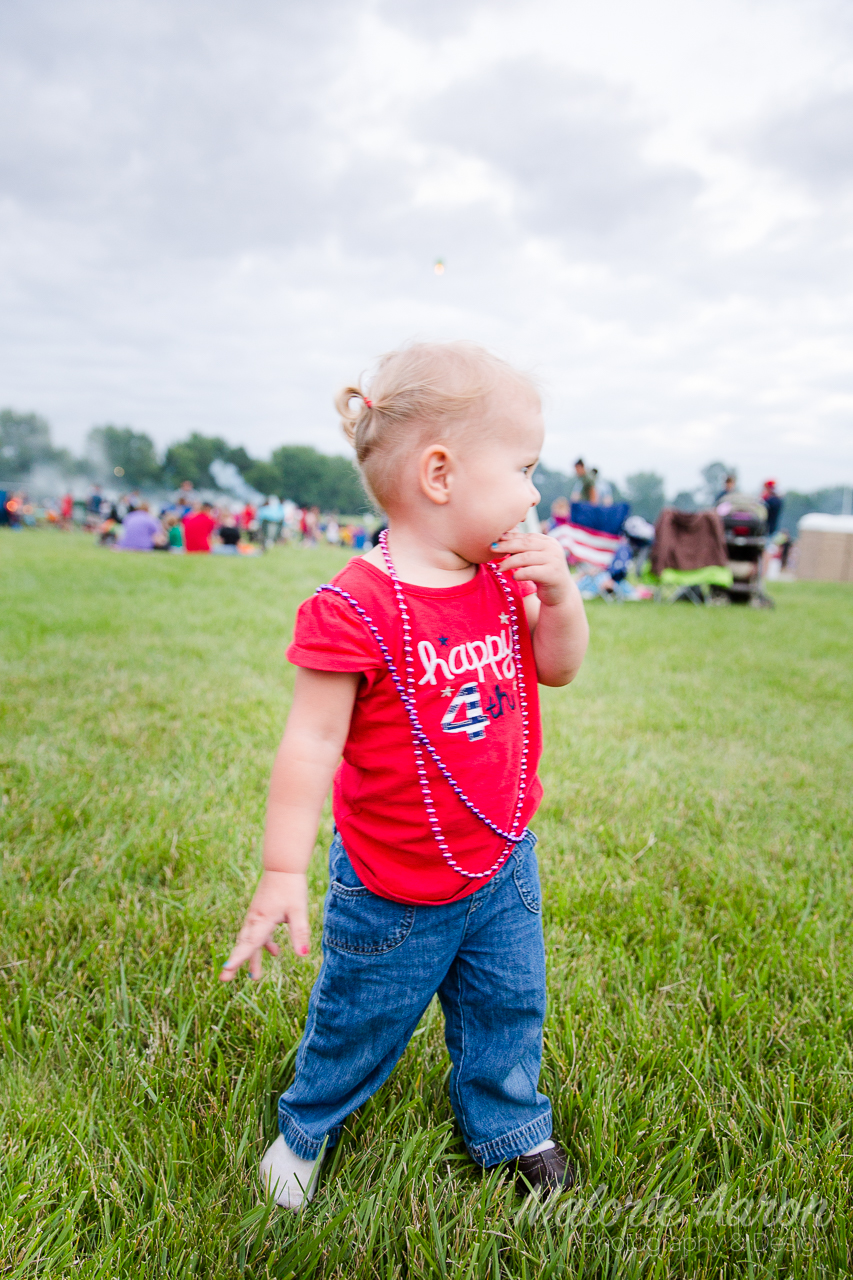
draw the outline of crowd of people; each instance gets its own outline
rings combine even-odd
[[[15,528],[47,524],[61,529],[81,528],[94,534],[99,544],[123,551],[232,555],[261,554],[280,542],[312,547],[323,543],[361,550],[373,545],[369,523],[341,521],[336,514],[322,515],[318,507],[302,506],[273,494],[258,504],[223,499],[214,503],[195,491],[187,481],[166,501],[154,503],[136,490],[116,498],[106,497],[99,486],[94,486],[86,499],[75,498],[69,491],[54,503],[37,504],[30,501],[25,491],[0,494],[0,523]]]
[[[25,491],[0,492],[0,523],[13,528],[45,523],[61,529],[84,528],[95,533],[100,544],[124,551],[164,551],[175,554],[251,555],[265,552],[278,543],[292,543],[307,547],[323,543],[365,550],[373,544],[373,531],[368,523],[343,522],[334,514],[322,515],[318,506],[301,506],[272,494],[258,504],[224,499],[214,503],[197,493],[188,480],[165,502],[153,504],[136,490],[115,499],[106,497],[96,484],[86,499],[76,498],[68,491],[57,501],[39,506],[31,501]],[[571,507],[575,502],[608,509],[614,505],[613,489],[595,467],[587,467],[582,457],[574,463],[575,478],[569,495],[558,496],[551,504],[550,517],[544,527],[548,533],[572,522]],[[766,508],[767,549],[764,571],[786,571],[793,543],[789,534],[778,529],[783,502],[775,480],[767,479],[757,500]],[[732,496],[742,498],[735,473],[730,473],[711,504],[722,514]],[[653,527],[635,530],[641,540],[651,542]],[[629,517],[634,525],[648,525],[639,515]]]
[[[575,464],[576,481],[572,488],[571,497],[561,496],[552,501],[550,517],[546,527],[548,531],[571,521],[571,503],[583,502],[596,506],[608,507],[613,505],[613,493],[609,482],[599,479],[597,467],[588,469],[580,457]],[[778,489],[776,480],[768,479],[764,483],[758,500],[766,509],[766,535],[769,543],[779,537],[778,528],[784,500]],[[721,515],[729,509],[727,505],[733,497],[754,499],[738,490],[737,474],[732,472],[726,476],[723,488],[715,495],[712,505]],[[790,546],[790,538],[784,534],[785,545]]]
[[[163,549],[171,553],[235,555],[264,553],[282,541],[309,547],[322,543],[349,546],[359,550],[371,545],[370,533],[365,524],[341,523],[335,515],[322,516],[318,507],[303,507],[272,494],[258,506],[250,502],[215,504],[194,494],[190,483],[185,483],[170,502],[162,506],[156,517],[145,500],[133,501],[134,495],[129,496],[124,515],[112,506],[99,526],[98,535],[102,543],[110,542],[119,550],[148,551]]]
[[[582,594],[590,598],[606,592],[628,599],[644,599],[651,595],[638,581],[656,540],[656,527],[637,513],[630,515],[627,503],[614,503],[611,485],[599,479],[597,468],[588,468],[580,457],[575,464],[576,479],[569,496],[561,495],[554,499],[544,529],[563,545]],[[763,546],[760,558],[761,577],[778,577],[792,566],[793,541],[788,531],[778,529],[784,501],[773,478],[765,481],[759,494],[747,494],[740,490],[736,473],[729,472],[722,487],[703,508],[723,520],[733,512],[748,510],[759,520]],[[672,513],[671,509],[664,509],[660,518]]]

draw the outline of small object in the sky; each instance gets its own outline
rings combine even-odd
[[[440,258],[436,260],[434,267],[434,272],[436,275],[440,275],[444,274],[445,270],[445,266],[443,260]]]
[[[124,476],[124,469],[121,467],[114,467],[114,474],[118,477]]]

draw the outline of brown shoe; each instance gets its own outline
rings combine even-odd
[[[508,1162],[508,1167],[515,1173],[517,1190],[522,1194],[527,1194],[538,1191],[543,1199],[572,1187],[577,1179],[576,1171],[569,1162],[566,1153],[557,1141],[550,1149],[531,1155],[525,1155]]]

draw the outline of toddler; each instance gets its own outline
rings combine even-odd
[[[584,609],[556,540],[514,531],[540,497],[532,481],[544,434],[539,396],[526,378],[476,345],[418,344],[383,357],[368,390],[346,387],[336,402],[367,487],[389,520],[378,546],[350,563],[300,608],[289,658],[298,668],[291,712],[273,767],[265,831],[263,875],[221,979],[230,981],[243,963],[259,979],[263,948],[275,956],[274,929],[286,921],[295,953],[309,954],[306,871],[314,848],[323,801],[333,780],[334,835],[323,925],[323,962],[311,996],[293,1083],[279,1099],[279,1136],[261,1160],[262,1182],[278,1204],[296,1209],[315,1192],[323,1155],[338,1141],[345,1119],[386,1081],[435,993],[441,1002],[451,1064],[450,1097],[468,1152],[480,1167],[509,1163],[521,1187],[547,1194],[573,1182],[573,1170],[552,1133],[551,1103],[538,1090],[546,996],[540,893],[531,821],[543,794],[536,772],[542,744],[536,684],[565,685],[575,676],[589,639]]]

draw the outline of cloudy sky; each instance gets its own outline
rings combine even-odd
[[[748,486],[771,474],[799,489],[853,481],[853,10],[846,0],[417,0],[32,0],[0,11],[0,403],[45,413],[59,442],[78,448],[93,423],[128,423],[164,444],[193,430],[221,434],[261,456],[283,441],[344,453],[330,397],[383,351],[413,337],[476,339],[533,372],[545,388],[548,463],[566,469],[580,451],[617,481],[638,468],[662,471],[672,490],[696,484],[698,467],[716,457],[738,466]]]

